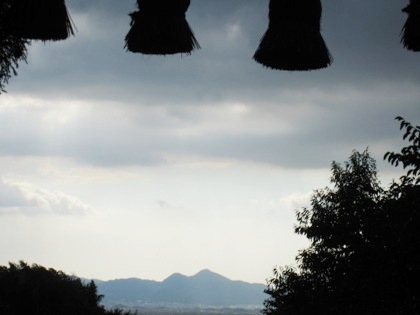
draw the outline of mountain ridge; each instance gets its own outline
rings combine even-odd
[[[240,280],[231,280],[208,269],[204,269],[191,276],[186,276],[180,273],[173,273],[162,281],[146,280],[135,278],[118,279],[105,281],[98,281],[94,280],[97,286],[99,294],[104,295],[102,302],[105,306],[110,307],[117,305],[135,306],[148,305],[195,305],[215,307],[240,306],[261,306],[265,297],[264,290],[266,286],[262,284],[245,282]]]

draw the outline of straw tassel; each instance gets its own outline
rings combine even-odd
[[[200,47],[185,17],[186,12],[190,4],[190,0],[137,0],[139,10],[130,14],[132,19],[131,23],[131,27],[125,39],[126,43],[125,48],[129,51],[137,53],[159,55],[163,55],[181,53],[188,53]]]
[[[419,0],[410,0],[409,5],[401,10],[409,15],[402,29],[401,34],[401,41],[406,49],[413,51],[420,51],[420,2]]]
[[[64,0],[13,0],[12,2],[10,16],[11,23],[10,32],[17,37],[33,40],[39,40],[46,41],[50,40],[54,41],[67,39],[70,35],[74,35],[71,17],[69,15]]]
[[[26,62],[27,52],[27,46],[29,43],[27,40],[11,35],[8,31],[9,26],[10,0],[1,0],[0,3],[0,93],[5,92],[5,87],[12,75],[17,75],[17,69],[21,60]]]
[[[262,38],[259,46],[253,57],[255,61],[269,68],[280,70],[296,71],[313,70],[328,67],[332,62],[332,58],[322,37],[320,31],[320,23],[322,11],[321,0],[270,0],[269,7],[269,24],[268,29]]]

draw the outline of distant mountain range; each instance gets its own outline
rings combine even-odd
[[[135,278],[105,281],[95,280],[98,289],[98,293],[104,295],[102,302],[105,306],[112,307],[119,305],[133,306],[156,305],[171,305],[223,307],[233,307],[237,306],[244,307],[262,307],[263,300],[267,297],[264,293],[265,285],[261,284],[253,284],[241,281],[234,281],[220,275],[209,270],[203,270],[192,276],[187,276],[177,273],[173,274],[161,282],[147,280],[143,280]]]

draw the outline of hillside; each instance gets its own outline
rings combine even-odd
[[[228,307],[236,306],[245,307],[255,307],[262,306],[263,301],[266,297],[264,293],[265,285],[261,284],[253,284],[241,281],[234,281],[208,270],[203,270],[190,277],[177,273],[173,274],[161,282],[139,279],[135,278],[104,281],[95,281],[98,288],[98,293],[104,295],[102,303],[106,306],[124,305],[133,307],[134,306],[172,305],[193,306]]]

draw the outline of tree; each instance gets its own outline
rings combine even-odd
[[[333,187],[315,191],[311,199],[311,207],[295,211],[298,223],[295,232],[306,236],[310,241],[310,246],[300,252],[296,259],[298,263],[297,268],[275,269],[265,292],[270,296],[264,303],[263,314],[303,315],[308,314],[419,314],[419,294],[412,289],[420,272],[419,268],[420,264],[418,250],[420,243],[417,236],[420,226],[420,190],[418,185],[420,136],[419,127],[414,127],[398,117],[406,131],[403,138],[409,140],[411,144],[399,153],[388,153],[384,156],[394,165],[402,164],[409,169],[406,175],[402,176],[400,183],[392,183],[388,190],[381,188],[377,176],[376,163],[367,150],[362,153],[354,151],[344,166],[333,162],[331,182]]]
[[[404,181],[410,181],[410,178],[415,184],[419,184],[420,180],[420,126],[413,126],[402,117],[398,116],[396,120],[400,121],[400,130],[405,129],[403,140],[408,139],[411,145],[403,148],[400,153],[388,152],[385,154],[384,159],[386,159],[393,165],[397,166],[401,163],[403,165],[404,169],[409,168],[407,174],[401,178]]]
[[[367,150],[362,153],[355,151],[343,166],[333,161],[331,182],[334,188],[326,188],[315,191],[311,199],[311,207],[298,210],[296,214],[298,223],[295,228],[295,232],[306,236],[311,242],[310,247],[301,251],[297,257],[298,265],[297,270],[292,268],[280,269],[275,270],[274,276],[269,282],[269,288],[265,291],[271,297],[265,301],[264,314],[344,314],[348,313],[340,307],[343,303],[350,304],[348,300],[354,298],[361,284],[353,281],[356,276],[360,278],[364,276],[360,266],[360,255],[367,251],[370,236],[372,232],[373,218],[378,211],[380,198],[383,191],[379,184],[375,161]],[[353,310],[348,310],[351,315]]]
[[[420,126],[414,126],[401,117],[396,117],[396,121],[400,121],[400,130],[404,130],[403,139],[408,140],[409,145],[403,148],[400,153],[388,152],[384,155],[384,159],[389,161],[392,165],[397,166],[402,163],[404,169],[407,169],[407,173],[400,177],[400,183],[393,182],[389,189],[383,211],[386,218],[384,226],[384,238],[387,237],[384,242],[387,247],[386,256],[382,258],[393,263],[388,272],[390,280],[392,279],[395,288],[393,297],[400,305],[400,314],[420,314],[420,295],[416,289],[417,285],[416,280],[420,273],[420,254],[417,252],[420,247],[420,241],[418,237],[418,232],[420,229]]]
[[[4,266],[0,266],[0,314],[5,315],[72,315],[76,314],[91,315],[128,315],[131,313],[118,310],[106,310],[98,303],[102,300],[102,295],[98,295],[96,284],[92,281],[86,283],[76,277],[67,275],[63,272],[45,268],[35,264],[31,266],[22,261],[19,264],[9,263],[9,267]]]
[[[17,76],[17,69],[20,61],[26,61],[27,54],[27,50],[26,46],[30,43],[27,40],[8,34],[7,29],[7,17],[6,13],[10,8],[10,0],[1,0],[0,3],[0,94],[5,91],[5,86],[8,82],[12,74]]]

